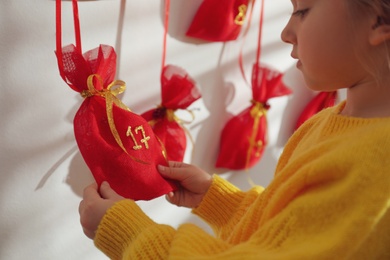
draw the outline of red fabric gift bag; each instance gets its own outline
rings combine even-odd
[[[260,160],[265,148],[267,144],[267,120],[266,115],[269,108],[268,100],[272,98],[290,94],[291,92],[282,82],[283,74],[271,70],[256,63],[253,67],[252,74],[252,95],[251,106],[246,109],[239,114],[228,121],[222,131],[220,145],[220,149],[216,164],[217,168],[226,168],[234,170],[248,169],[254,166]]]
[[[161,91],[162,101],[160,106],[141,114],[149,123],[154,131],[155,135],[159,138],[164,145],[168,160],[177,161],[183,161],[184,156],[187,144],[186,137],[186,131],[182,125],[183,122],[173,113],[179,109],[186,109],[195,101],[202,97],[194,80],[182,69],[176,66],[168,65],[163,68],[161,76]]]
[[[61,0],[56,0],[57,22],[57,47],[56,51],[60,73],[65,82],[74,90],[80,93],[84,100],[74,118],[74,133],[80,151],[86,163],[90,169],[99,186],[103,181],[108,181],[113,189],[119,194],[127,198],[138,200],[149,200],[165,194],[175,189],[175,185],[162,178],[156,168],[158,164],[167,165],[162,149],[150,126],[142,117],[131,112],[116,96],[125,90],[125,82],[114,79],[116,68],[116,54],[112,47],[105,45],[100,45],[99,47],[82,54],[81,49],[78,20],[77,1],[73,0],[77,46],[71,45],[61,48]]]
[[[236,170],[248,169],[254,166],[260,160],[265,148],[267,144],[267,120],[266,115],[269,108],[268,100],[272,98],[287,95],[292,92],[283,84],[282,80],[283,74],[260,65],[261,47],[261,35],[263,23],[264,9],[264,0],[261,6],[260,21],[256,62],[253,67],[251,84],[252,86],[252,95],[251,106],[246,109],[239,114],[228,121],[222,131],[221,136],[219,153],[216,163],[216,167],[221,168],[226,168]],[[242,66],[240,71],[244,72]],[[242,65],[240,57],[240,65]]]
[[[234,40],[239,36],[242,27],[245,21],[250,0],[226,0],[222,2],[219,0],[204,0],[194,17],[192,22],[186,34],[187,36],[214,42],[224,42]]]
[[[187,145],[186,133],[191,137],[188,131],[184,128],[183,124],[184,122],[175,115],[175,111],[179,109],[186,110],[195,101],[201,98],[201,94],[194,80],[190,77],[186,71],[179,67],[172,65],[165,65],[166,55],[167,35],[169,20],[170,0],[165,0],[165,7],[164,28],[163,49],[161,72],[161,96],[162,100],[161,105],[154,109],[149,110],[141,115],[149,122],[155,134],[161,142],[166,152],[168,160],[175,161],[183,161]],[[194,115],[189,111],[192,116]]]

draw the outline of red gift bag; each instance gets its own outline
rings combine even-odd
[[[180,119],[175,115],[175,111],[179,109],[187,110],[188,107],[195,101],[201,98],[201,94],[194,80],[190,77],[186,71],[179,67],[172,65],[165,65],[166,55],[167,35],[169,20],[170,0],[165,0],[165,6],[164,29],[162,62],[161,71],[161,94],[162,100],[161,105],[142,114],[142,115],[149,123],[165,149],[168,160],[177,161],[183,161],[187,145],[186,132],[192,140],[192,139],[189,133],[183,126],[184,121]],[[193,116],[192,112],[190,111],[191,115]]]
[[[116,55],[113,47],[102,45],[87,52],[83,55],[81,51],[77,7],[77,1],[73,0],[77,46],[71,45],[61,48],[61,0],[56,0],[57,22],[57,47],[56,51],[60,73],[65,82],[74,90],[80,93],[84,100],[74,118],[74,133],[80,151],[86,163],[90,169],[96,181],[99,185],[104,181],[108,181],[113,189],[119,194],[127,198],[138,200],[149,200],[165,194],[175,189],[174,185],[161,177],[156,168],[158,164],[167,165],[160,145],[148,123],[140,116],[131,112],[116,96],[125,90],[125,82],[114,79],[116,68]]]
[[[291,92],[282,82],[283,74],[255,64],[252,71],[252,97],[251,106],[246,109],[239,114],[228,121],[222,131],[220,145],[220,149],[216,163],[216,167],[235,170],[248,169],[254,166],[260,160],[265,148],[267,144],[267,110],[269,109],[268,100],[272,98],[290,94]]]
[[[174,113],[178,109],[186,109],[195,101],[202,97],[194,80],[182,69],[176,66],[168,65],[163,68],[161,76],[161,91],[162,101],[160,106],[154,109],[149,110],[141,115],[148,121],[157,137],[159,138],[164,145],[168,160],[177,161],[183,161],[187,143],[186,138],[186,131],[182,125],[183,121],[178,118]]]
[[[188,36],[214,42],[224,42],[234,40],[239,36],[242,27],[245,21],[250,0],[226,0],[222,2],[219,0],[205,0],[200,6],[186,34]]]
[[[337,91],[333,91],[329,92],[319,92],[308,104],[303,111],[298,119],[296,124],[295,129],[298,129],[304,122],[317,113],[323,109],[329,107],[334,106],[336,101],[337,95]]]
[[[256,62],[253,67],[251,84],[252,86],[252,95],[251,106],[246,109],[239,114],[228,121],[223,129],[221,134],[220,149],[216,163],[216,167],[235,170],[248,169],[254,166],[260,160],[265,148],[267,144],[267,120],[266,115],[269,108],[268,100],[272,98],[287,95],[292,92],[283,84],[282,80],[283,74],[260,65],[261,47],[261,35],[263,23],[264,9],[264,0],[263,0],[261,7],[258,43]],[[242,65],[241,59],[240,55],[240,65]],[[241,68],[244,77],[243,68]]]

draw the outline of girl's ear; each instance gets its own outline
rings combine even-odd
[[[379,17],[378,16],[377,22],[372,26],[372,30],[370,34],[369,41],[371,45],[375,46],[380,44],[386,41],[390,40],[390,24],[385,22],[383,18]]]

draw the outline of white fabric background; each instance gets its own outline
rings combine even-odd
[[[78,151],[74,138],[72,120],[83,98],[69,88],[59,76],[55,54],[55,0],[0,0],[0,146],[0,259],[16,260],[21,259],[106,259],[83,234],[79,224],[78,207],[83,188],[93,180]],[[196,164],[211,173],[219,173],[243,189],[249,189],[248,174],[258,184],[267,185],[272,177],[275,164],[283,146],[290,135],[299,113],[313,94],[304,88],[304,84],[290,57],[291,47],[280,40],[280,34],[291,12],[290,2],[286,0],[267,0],[264,25],[262,62],[286,73],[285,82],[294,92],[292,96],[272,99],[269,114],[269,145],[261,161],[252,170],[232,172],[214,168],[219,143],[220,131],[228,119],[248,106],[251,98],[251,91],[244,81],[237,62],[240,49],[243,43],[242,39],[228,43],[195,43],[183,38],[183,34],[201,0],[172,0],[170,34],[168,39],[167,62],[184,68],[198,83],[204,97],[190,107],[195,109],[196,120],[187,126],[196,142],[193,160],[190,155],[192,147],[190,143],[185,160]],[[121,0],[103,0],[99,1],[79,1],[83,51],[97,47],[101,43],[118,47],[119,63],[118,79],[126,81],[128,87],[121,99],[135,112],[141,113],[160,104],[160,77],[163,31],[161,15],[162,2],[157,0],[127,1],[124,13],[124,23],[121,42],[117,33]],[[190,214],[190,210],[173,206],[166,202],[163,197],[151,201],[138,203],[157,222],[170,224],[176,227],[186,221],[194,222],[209,230],[203,222]],[[259,12],[257,3],[252,25],[243,48],[243,54],[246,73],[249,79],[256,52]],[[73,21],[70,1],[63,1],[63,45],[73,43]]]

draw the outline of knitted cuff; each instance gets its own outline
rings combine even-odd
[[[231,217],[238,208],[241,202],[245,195],[246,194],[232,184],[217,175],[213,175],[213,181],[211,186],[202,201],[200,205],[196,208],[191,211],[200,217],[214,227],[220,227],[224,225],[229,221]]]
[[[157,223],[152,220],[138,207],[134,201],[128,200],[123,200],[116,203],[116,204],[107,211],[99,225],[94,241],[95,245],[103,252],[112,259],[120,259],[125,248],[146,228]]]

